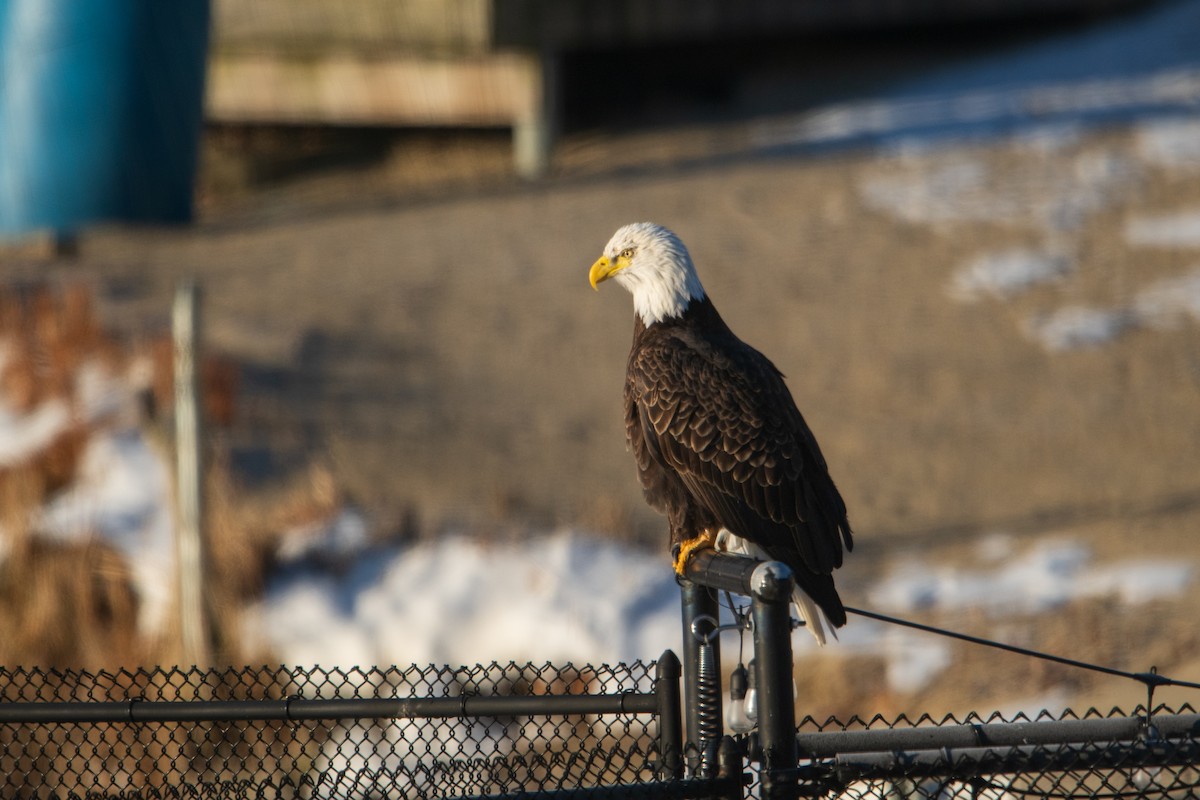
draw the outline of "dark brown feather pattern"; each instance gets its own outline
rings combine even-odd
[[[780,374],[767,358],[737,338],[726,326],[709,299],[693,300],[682,315],[645,326],[638,318],[625,383],[626,430],[647,500],[669,518],[673,543],[693,538],[705,529],[723,527],[753,542],[793,568],[799,586],[813,598],[835,627],[845,623],[845,613],[830,575],[853,545],[845,505],[830,476],[822,454]]]

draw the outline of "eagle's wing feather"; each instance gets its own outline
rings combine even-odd
[[[678,473],[691,495],[731,530],[762,545],[774,557],[799,563],[813,573],[825,576],[842,564],[843,548],[853,546],[845,506],[828,473],[824,459],[780,374],[768,359],[730,334],[717,346],[687,330],[649,337],[630,356],[627,392],[636,408],[638,433],[630,436],[638,462],[657,461]]]

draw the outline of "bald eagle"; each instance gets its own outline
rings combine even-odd
[[[687,249],[673,232],[648,222],[620,227],[589,271],[592,288],[611,277],[633,294],[635,325],[624,390],[626,433],[647,502],[668,517],[672,546],[678,546],[674,567],[681,576],[692,553],[706,547],[781,561],[793,570],[796,583],[794,601],[809,631],[824,645],[826,623],[840,628],[847,618],[831,574],[854,544],[845,504],[830,475],[818,444],[796,406],[780,372],[766,357],[739,339],[724,322],[702,286]]]

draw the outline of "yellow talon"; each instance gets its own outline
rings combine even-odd
[[[684,577],[687,563],[691,557],[696,551],[704,549],[712,549],[716,541],[716,532],[709,530],[704,530],[696,537],[685,541],[680,545],[678,553],[674,560],[674,568],[677,575]]]

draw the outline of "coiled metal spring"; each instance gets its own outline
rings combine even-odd
[[[715,773],[717,752],[723,729],[721,714],[720,679],[713,641],[720,631],[717,621],[708,615],[701,615],[692,622],[692,633],[700,643],[696,680],[697,700],[698,746],[700,750],[699,774],[706,777]]]

